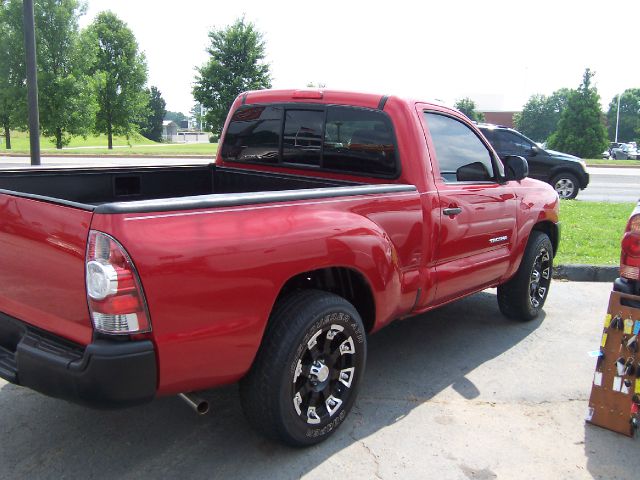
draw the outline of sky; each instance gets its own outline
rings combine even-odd
[[[532,94],[550,94],[561,87],[578,88],[586,66],[595,71],[594,81],[605,109],[613,96],[627,88],[640,88],[640,0],[518,0],[362,1],[358,0],[322,1],[233,0],[226,2],[199,0],[88,0],[87,14],[80,21],[84,27],[101,11],[110,9],[130,26],[147,58],[150,84],[158,87],[167,103],[167,110],[188,113],[194,102],[191,92],[197,67],[207,62],[208,31],[222,29],[243,15],[263,33],[274,88],[303,88],[310,82],[325,84],[327,89],[352,90],[439,101],[452,105],[457,100],[469,96],[481,110],[520,110]]]

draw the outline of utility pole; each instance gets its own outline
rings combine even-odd
[[[41,165],[40,152],[40,140],[38,98],[37,69],[35,33],[34,10],[33,0],[23,0],[23,19],[26,62],[27,83],[28,91],[28,118],[29,126],[31,165]]]
[[[617,103],[617,108],[616,123],[615,140],[614,140],[617,144],[618,140],[618,131],[619,125],[620,107],[620,103],[622,94],[621,92],[618,96]]]

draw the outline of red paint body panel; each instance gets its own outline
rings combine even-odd
[[[370,287],[376,307],[374,331],[399,318],[423,311],[509,279],[519,266],[530,231],[539,222],[557,223],[558,199],[552,187],[533,180],[475,185],[441,183],[435,152],[421,114],[424,108],[454,116],[476,131],[460,113],[438,106],[389,96],[383,108],[393,122],[401,166],[399,178],[390,180],[308,170],[227,162],[225,166],[368,183],[396,183],[416,185],[417,191],[377,194],[205,209],[119,214],[99,214],[0,194],[0,282],[11,287],[0,292],[0,311],[85,345],[91,340],[91,331],[84,290],[84,252],[89,228],[110,234],[126,248],[139,274],[147,300],[153,331],[146,336],[155,343],[159,374],[158,394],[166,394],[203,389],[239,380],[250,367],[259,346],[274,302],[286,281],[301,273],[327,267],[346,267],[361,273]],[[239,96],[228,117],[243,103],[314,103],[379,108],[381,95],[323,91],[322,98],[294,98],[294,91],[258,91]],[[453,219],[442,215],[442,208],[461,206],[464,212]],[[46,264],[48,279],[38,275],[41,264]],[[507,236],[506,240],[493,243],[489,240]],[[216,164],[225,165],[219,157]]]
[[[272,307],[284,283],[299,273],[324,267],[343,266],[357,270],[366,278],[374,293],[376,304],[376,322],[383,325],[410,310],[415,300],[415,291],[403,289],[403,278],[419,268],[421,237],[421,209],[418,193],[376,195],[219,209],[151,214],[95,215],[92,229],[108,232],[119,240],[131,256],[140,275],[148,303],[159,360],[160,394],[207,388],[213,385],[236,381],[248,370],[259,345]]]
[[[84,345],[90,343],[93,333],[88,311],[84,279],[86,242],[92,213],[86,211],[8,195],[0,194],[0,311],[38,327]]]

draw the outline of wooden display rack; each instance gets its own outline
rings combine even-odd
[[[589,423],[632,437],[635,431],[634,424],[640,421],[639,405],[633,401],[640,401],[640,321],[640,308],[634,308],[627,305],[629,300],[633,301],[636,305],[640,305],[640,297],[612,291],[610,298],[607,316],[605,317],[601,348],[601,355],[598,359],[594,376],[587,418]],[[617,364],[619,359],[624,359],[625,364],[632,364],[632,369],[619,369]],[[634,338],[637,341],[633,349]],[[632,342],[631,349],[628,342]]]

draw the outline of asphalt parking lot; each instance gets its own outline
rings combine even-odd
[[[211,401],[212,414],[199,418],[177,398],[163,398],[143,407],[119,411],[92,411],[0,382],[0,478],[235,478],[278,479],[301,478],[522,479],[637,479],[640,473],[639,442],[584,423],[594,364],[586,352],[597,349],[610,289],[609,283],[579,283],[554,281],[543,318],[527,324],[510,322],[498,313],[494,291],[489,290],[426,315],[394,324],[370,338],[368,368],[358,402],[344,425],[324,444],[299,451],[274,444],[253,433],[243,419],[235,385],[204,394]]]

